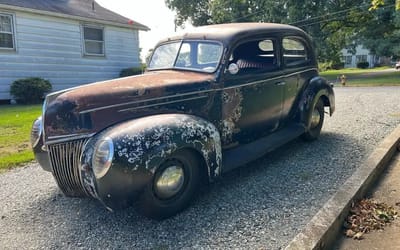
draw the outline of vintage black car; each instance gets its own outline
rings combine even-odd
[[[45,99],[42,116],[35,121],[32,130],[32,145],[37,160],[44,169],[52,173],[60,189],[68,196],[87,196],[97,198],[110,210],[135,204],[140,213],[151,218],[160,219],[174,215],[186,207],[194,197],[202,181],[213,181],[222,174],[257,158],[299,136],[307,140],[313,140],[319,137],[324,118],[324,111],[327,106],[331,116],[335,109],[334,93],[330,85],[318,75],[316,57],[309,37],[302,30],[288,25],[260,23],[239,23],[206,26],[195,29],[191,32],[161,41],[156,47],[148,64],[148,71],[142,75],[100,82],[50,94]]]

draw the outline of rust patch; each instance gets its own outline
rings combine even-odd
[[[231,143],[232,141],[233,134],[238,132],[239,128],[236,128],[236,124],[240,119],[242,115],[242,105],[243,97],[242,93],[238,87],[234,89],[230,89],[224,90],[223,95],[223,107],[222,132],[221,136],[224,143],[225,144]]]

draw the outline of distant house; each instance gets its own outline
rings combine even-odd
[[[138,36],[139,30],[150,30],[146,26],[119,15],[101,6],[92,0],[0,0],[0,100],[10,99],[9,91],[11,83],[17,79],[28,77],[40,77],[50,80],[53,86],[53,90],[58,90],[83,84],[118,77],[122,68],[140,66],[139,40]]]
[[[370,50],[366,49],[362,45],[358,45],[355,50],[355,54],[354,54],[350,52],[346,49],[342,49],[343,60],[345,69],[346,68],[356,68],[358,62],[368,62],[370,68],[375,67],[376,64],[380,63],[381,59],[377,56],[371,53]]]

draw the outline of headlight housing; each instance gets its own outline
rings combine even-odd
[[[95,177],[98,179],[102,178],[108,171],[111,166],[114,154],[114,145],[112,139],[107,137],[98,141],[95,145],[94,152],[92,160],[92,166]]]
[[[32,126],[31,133],[31,138],[30,136],[31,144],[32,148],[36,147],[40,139],[42,132],[42,118],[40,115],[34,122]]]

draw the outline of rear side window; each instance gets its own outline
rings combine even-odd
[[[239,73],[257,73],[269,72],[278,69],[277,60],[277,52],[275,44],[275,40],[271,39],[261,39],[247,42],[239,45],[233,52],[231,59],[232,62],[236,63],[239,69]]]
[[[284,64],[287,66],[297,66],[305,63],[308,62],[309,58],[305,44],[301,39],[295,38],[289,37],[291,38],[285,38],[282,40],[283,52]]]

